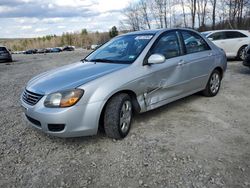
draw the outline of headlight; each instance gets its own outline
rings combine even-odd
[[[72,106],[78,102],[84,93],[84,90],[78,89],[72,89],[74,90],[70,90],[53,93],[48,95],[45,100],[44,103],[45,106],[48,107],[52,108],[59,107],[68,107]]]

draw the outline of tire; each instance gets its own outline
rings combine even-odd
[[[244,60],[246,55],[246,54],[245,50],[246,46],[243,46],[239,49],[237,57],[239,60]]]
[[[210,76],[210,77],[206,86],[205,90],[202,91],[203,95],[207,97],[211,97],[216,96],[219,91],[221,84],[222,77],[221,73],[217,70],[215,69]]]
[[[131,99],[129,95],[124,93],[122,93],[114,96],[109,100],[106,106],[104,114],[104,129],[107,136],[111,138],[117,139],[121,139],[125,137],[126,137],[129,132],[131,126],[132,114],[132,104]]]

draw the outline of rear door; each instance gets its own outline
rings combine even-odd
[[[211,34],[208,36],[207,37],[211,40],[212,40],[213,43],[220,48],[222,48],[227,54],[226,47],[227,46],[228,46],[226,38],[226,35],[224,31],[219,31],[221,32],[216,32]]]
[[[237,54],[241,46],[245,44],[243,39],[248,37],[242,33],[241,33],[237,31],[225,31],[226,38],[225,42],[226,40],[226,45],[224,45],[225,50],[228,54],[230,56],[237,56]]]
[[[201,36],[194,32],[190,31],[180,31],[180,33],[183,39],[183,44],[185,48],[185,53],[186,53],[184,61],[185,62],[183,66],[186,71],[185,72],[185,79],[187,83],[185,88],[187,93],[190,92],[201,90],[205,88],[209,75],[210,72],[213,67],[213,63],[215,60],[215,55],[212,50],[206,42]]]

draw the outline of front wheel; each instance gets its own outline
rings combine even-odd
[[[106,106],[104,116],[104,129],[107,136],[113,138],[117,139],[121,139],[125,137],[129,132],[131,126],[132,114],[132,104],[131,99],[129,95],[124,93],[122,93],[114,96],[109,100]]]
[[[218,70],[214,70],[211,75],[206,86],[205,90],[203,91],[203,95],[207,96],[208,97],[212,97],[216,95],[219,91],[221,84],[222,75],[221,74]]]

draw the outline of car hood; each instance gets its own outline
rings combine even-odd
[[[87,62],[83,63],[81,62],[76,63],[61,67],[41,74],[35,77],[28,82],[26,89],[32,92],[42,94],[47,94],[52,93],[58,91],[70,89],[75,88],[88,82],[98,78],[115,71],[119,70],[130,65],[127,64],[121,64],[101,63],[97,63]]]

